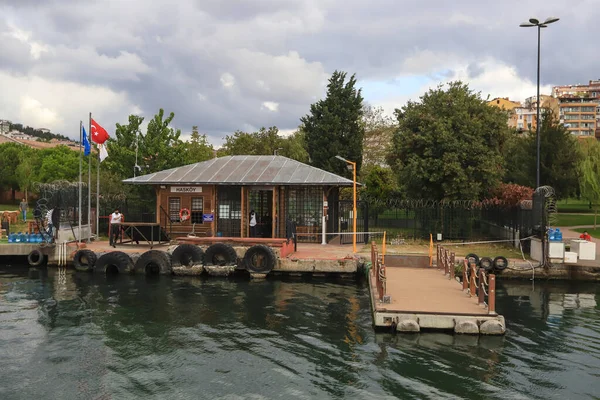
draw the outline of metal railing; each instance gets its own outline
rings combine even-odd
[[[168,213],[161,205],[160,207],[160,212],[161,210],[160,217],[160,226],[166,231],[168,225],[168,234],[167,232],[169,239],[170,239],[172,235],[172,221],[169,214]],[[163,220],[165,221],[163,225]]]
[[[463,290],[471,297],[477,297],[478,305],[484,305],[488,310],[488,314],[496,314],[495,308],[496,280],[495,274],[487,274],[484,268],[479,268],[473,259],[465,259],[463,260],[462,275],[462,284]],[[449,251],[438,244],[436,263],[438,269],[443,269],[445,274],[450,279],[455,279],[455,272],[456,260],[455,253]]]
[[[372,267],[374,274],[375,281],[379,300],[383,301],[386,294],[386,272],[382,257],[378,252],[377,246],[374,240],[371,244],[371,257]]]

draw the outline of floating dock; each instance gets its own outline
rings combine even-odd
[[[400,332],[419,332],[423,330],[446,330],[464,334],[501,335],[505,333],[506,327],[504,318],[495,312],[495,275],[485,276],[472,265],[465,264],[463,270],[467,280],[460,282],[454,277],[454,257],[444,253],[438,259],[437,266],[423,265],[423,257],[404,263],[408,265],[386,266],[374,243],[372,243],[372,266],[368,272],[371,305],[374,324],[376,328],[394,329]]]

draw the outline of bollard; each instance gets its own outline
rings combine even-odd
[[[479,282],[478,287],[478,304],[483,304],[485,300],[484,297],[484,282],[483,277],[484,271],[481,267],[478,272],[478,278]]]
[[[448,259],[448,250],[444,249],[443,260],[444,258],[443,269],[444,267],[444,272],[447,273],[447,271],[448,265],[447,267]]]
[[[436,268],[440,268],[440,244],[436,245]]]
[[[462,276],[463,290],[465,290],[465,292],[468,288],[469,277],[468,270],[468,263],[467,259],[464,259],[463,268],[463,278]]]
[[[450,275],[450,279],[452,279],[452,281],[455,277],[455,264],[456,260],[455,259],[455,253],[452,252],[451,255]]]
[[[488,310],[489,314],[495,314],[495,284],[496,286],[495,279],[495,274],[490,274],[489,277],[489,284],[488,291],[489,289],[488,300]]]
[[[448,275],[449,271],[450,256],[450,252],[446,252],[446,261],[444,271],[445,275]]]
[[[476,288],[475,284],[476,284],[475,280],[476,272],[476,266],[473,262],[471,265],[469,280],[470,282],[470,294],[471,296],[475,296],[476,292]]]

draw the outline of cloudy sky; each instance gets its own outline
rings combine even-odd
[[[308,112],[310,104],[322,97],[329,74],[337,69],[356,73],[368,103],[384,107],[389,112],[441,82],[461,79],[485,95],[522,99],[535,94],[536,32],[533,28],[524,29],[517,26],[530,17],[559,16],[561,20],[542,32],[542,91],[547,93],[552,85],[578,83],[600,78],[600,54],[597,50],[600,33],[600,0],[252,0],[0,0],[0,117],[78,138],[79,119],[85,120],[89,112],[111,132],[116,122],[125,123],[132,112],[151,118],[161,107],[176,114],[174,126],[188,133],[195,124],[218,145],[224,136],[238,129],[248,131],[273,124],[286,133],[298,127],[300,117]]]

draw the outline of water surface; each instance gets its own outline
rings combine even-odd
[[[392,398],[417,399],[591,399],[600,397],[600,315],[598,286],[585,284],[548,284],[525,282],[500,282],[497,309],[507,318],[508,330],[506,337],[474,337],[437,333],[394,335],[372,331],[367,288],[364,282],[315,280],[311,281],[271,279],[264,281],[170,277],[106,277],[48,269],[39,271],[5,266],[0,273],[0,399],[309,399],[375,399]]]

